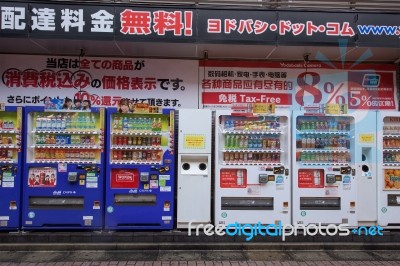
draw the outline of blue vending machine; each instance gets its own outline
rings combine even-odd
[[[21,139],[22,127],[23,107],[4,106],[3,103],[0,107],[0,230],[5,230],[10,231],[19,230],[20,226],[21,198],[22,158],[22,152]]]
[[[76,110],[66,110],[46,109],[42,107],[26,107],[25,118],[25,130],[24,139],[26,143],[23,190],[22,228],[26,230],[51,229],[102,229],[103,223],[104,171],[104,140],[105,108],[92,108],[88,111]]]
[[[174,204],[174,110],[164,109],[137,104],[132,113],[121,113],[115,109],[109,109],[107,116],[107,142],[106,195],[106,201],[105,228],[111,230],[144,229],[168,230],[173,228]]]

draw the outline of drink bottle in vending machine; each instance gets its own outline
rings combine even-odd
[[[23,113],[23,108],[21,107],[7,106],[1,105],[0,112],[0,230],[5,230],[10,231],[15,230],[19,230],[20,226],[21,199],[22,169],[22,148],[21,135],[23,131],[22,125]]]
[[[104,185],[103,168],[105,163],[103,158],[104,148],[105,108],[93,108],[89,111],[46,109],[42,107],[26,107],[25,118],[26,131],[23,138],[26,141],[23,192],[22,228],[27,230],[48,229],[54,228],[63,229],[101,229],[103,225],[103,191]]]
[[[145,229],[173,229],[173,219],[174,213],[173,209],[174,203],[174,169],[175,165],[174,156],[174,110],[154,107],[144,105],[130,113],[121,113],[115,108],[109,108],[107,118],[107,153],[105,201],[106,210],[105,215],[105,228],[112,230]]]
[[[228,225],[236,222],[242,224],[259,224],[291,224],[291,211],[290,200],[291,196],[290,159],[290,112],[286,110],[281,110],[271,114],[249,113],[243,114],[227,111],[217,110],[215,116],[215,210],[215,225]]]

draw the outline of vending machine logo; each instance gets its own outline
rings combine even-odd
[[[129,189],[137,189],[139,185],[139,180],[138,173],[137,169],[112,169],[111,174],[111,188],[116,189],[114,188]]]
[[[380,83],[380,75],[378,74],[365,74],[363,78],[363,81],[362,86],[365,87],[378,87]]]
[[[117,181],[120,182],[130,182],[134,181],[134,175],[128,174],[117,174]]]

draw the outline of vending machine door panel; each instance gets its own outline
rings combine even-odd
[[[24,167],[22,225],[23,230],[66,229],[101,229],[103,225],[103,201],[104,179],[103,175],[104,159],[103,161],[105,112],[104,108],[93,108],[89,111],[73,110],[46,110],[42,107],[26,107],[25,122],[27,131],[24,137],[27,144],[25,151],[26,162]]]
[[[293,112],[293,195],[293,223],[305,225],[312,224],[346,224],[350,226],[357,226],[356,206],[357,198],[357,180],[355,176],[355,124],[356,118],[352,115],[307,115],[303,112]]]
[[[400,114],[397,112],[388,112],[378,111],[378,146],[378,153],[377,151],[378,163],[377,185],[378,191],[378,205],[377,209],[378,215],[378,225],[385,228],[391,228],[396,229],[400,228],[400,219],[399,215],[400,207]]]
[[[215,197],[215,225],[227,225],[232,223],[269,224],[291,224],[291,187],[290,130],[290,112],[283,109],[273,114],[263,115],[253,114],[249,115],[233,114],[229,111],[216,111],[215,118],[215,134],[216,138],[215,153]]]
[[[174,155],[174,111],[165,109],[160,112],[148,113],[118,113],[116,109],[110,109],[107,118],[108,123],[107,136],[107,157],[106,173],[105,228],[111,230],[168,230],[173,228],[174,184],[174,170],[175,166]]]
[[[23,117],[23,107],[17,107],[0,105],[0,110],[0,230],[12,231],[19,230],[20,226],[21,199],[22,169],[22,152],[23,148],[22,141],[23,125],[22,121]]]

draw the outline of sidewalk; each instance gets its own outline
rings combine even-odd
[[[347,251],[343,250],[331,251],[314,250],[308,251],[284,251],[254,250],[248,251],[244,250],[228,251],[181,251],[177,250],[161,251],[152,250],[132,251],[82,250],[78,251],[0,251],[0,266],[12,266],[16,265],[21,266],[87,266],[91,265],[100,266],[124,266],[128,265],[133,266],[267,266],[271,265],[286,266],[311,265],[323,266],[328,265],[400,265],[400,253],[396,250],[389,251],[385,250],[367,251]]]
[[[282,262],[278,261],[258,261],[254,262],[238,261],[179,261],[181,262],[173,261],[149,261],[145,262],[141,261],[95,261],[91,262],[63,262],[41,263],[0,263],[0,266],[350,266],[354,265],[363,266],[396,266],[400,265],[400,261],[305,261],[301,262],[293,261],[286,261]]]

